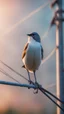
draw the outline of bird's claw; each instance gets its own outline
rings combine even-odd
[[[36,89],[34,90],[37,90],[33,93],[36,94],[38,93],[38,84],[39,83],[35,82]]]
[[[38,88],[41,88],[43,86],[41,85],[36,82],[35,83],[36,89],[34,90],[37,90],[33,93],[36,94],[38,93]]]
[[[38,92],[38,88],[37,87],[36,91],[32,92],[35,94],[39,93]]]

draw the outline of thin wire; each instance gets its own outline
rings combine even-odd
[[[42,87],[43,90],[50,95],[60,102],[64,104],[64,101],[61,100],[54,95],[50,92]]]
[[[7,73],[1,68],[0,67],[0,72],[1,72],[7,76],[11,78],[15,81],[19,83],[19,81],[18,81],[10,75]],[[43,90],[55,98],[59,101],[63,103],[64,103],[64,102],[59,99],[50,92],[43,88]],[[9,68],[11,67],[9,67],[5,64],[3,65],[5,65]],[[16,73],[16,72],[15,71],[15,73]],[[18,72],[18,74],[19,74],[19,73]],[[32,81],[32,83],[33,83],[33,82]]]
[[[44,36],[42,36],[42,40],[47,37],[52,26],[52,23],[50,23],[50,25],[47,30],[44,34]],[[52,11],[52,18],[54,16],[55,12],[56,11],[52,9],[53,13]],[[51,21],[52,21],[52,20],[51,19]]]
[[[49,94],[55,98],[59,101],[63,103],[64,103],[64,102],[59,99],[51,93],[45,89],[44,88],[38,88],[41,90],[42,89],[42,92],[53,102],[61,109],[63,110],[52,98],[51,99],[49,95],[46,94],[48,93]],[[5,73],[1,71],[3,73],[9,77],[11,78],[11,76],[5,72]],[[34,82],[31,83],[34,85]],[[16,81],[18,80],[13,79]],[[45,93],[46,91],[47,93]],[[2,70],[2,69],[1,68],[1,70]],[[28,79],[28,81],[29,81],[29,80]],[[8,83],[7,82],[7,84],[8,84]],[[18,86],[19,86],[19,85],[18,84]]]
[[[48,2],[38,8],[34,11],[32,12],[27,16],[21,20],[17,23],[11,28],[9,30],[11,30],[17,26],[19,24],[23,22],[29,18],[36,13],[47,6],[51,1],[48,1]],[[42,64],[48,60],[54,53],[54,49],[43,61]],[[47,36],[48,36],[51,26],[50,26],[46,32],[45,33],[42,40]],[[9,32],[11,31],[7,31]],[[12,69],[11,68],[11,70],[12,70]],[[15,70],[15,72],[16,72],[16,71]]]
[[[43,41],[45,37],[46,38],[48,35],[50,31],[51,27],[50,25],[47,30],[42,37],[42,39]]]
[[[7,67],[18,75],[22,77],[23,78],[28,81],[29,80],[22,75],[9,66],[2,61],[0,60],[1,63]],[[54,48],[53,51],[42,61],[41,65],[45,62],[54,54],[55,50]]]
[[[51,1],[52,0],[49,1],[35,10],[35,11],[32,12],[27,16],[18,22],[12,27],[8,30],[10,30],[11,30],[17,26],[19,24],[25,21],[36,13],[47,6]],[[43,61],[42,64],[48,60],[52,55],[54,53],[54,49]],[[42,40],[47,36],[50,30],[51,27],[51,25],[45,33]],[[15,72],[17,73],[16,70]],[[11,31],[7,31],[9,32]],[[5,33],[6,33],[6,32],[5,31]],[[12,70],[12,69],[11,68],[11,70]]]
[[[1,63],[7,67],[12,71],[14,72],[21,77],[27,81],[29,80],[22,75],[16,71],[8,65],[4,63],[4,62],[0,60],[0,64]],[[41,64],[43,64],[45,62],[54,54],[55,50],[55,48],[43,61]]]
[[[46,61],[50,59],[51,56],[55,53],[56,49],[55,47],[50,54],[44,59],[43,60],[41,63],[41,65],[45,63]]]
[[[26,78],[24,78],[26,77],[22,75],[9,66],[0,60],[1,63],[14,72],[21,77],[27,81],[30,81]],[[48,89],[50,87],[55,86],[55,84],[53,84],[49,85],[46,89]],[[16,81],[18,80],[14,79],[12,79]],[[5,74],[8,75],[9,77],[9,74]],[[10,78],[12,78],[11,75]]]
[[[52,100],[46,93],[42,91],[48,98],[54,102],[58,107],[64,111],[57,103],[55,103],[56,102]],[[16,74],[17,72],[13,70]],[[8,68],[10,68],[9,66]],[[6,72],[5,74],[7,74]],[[31,15],[32,15],[32,14],[31,13]],[[47,58],[47,60],[48,60],[48,59]],[[11,68],[11,70],[12,70],[12,69]],[[21,75],[21,74],[20,73],[20,75]],[[10,75],[9,74],[9,76],[10,76]],[[23,75],[23,77],[24,77],[24,76]],[[26,78],[25,77],[25,79],[26,79]]]
[[[16,73],[18,75],[27,81],[29,80],[26,78],[18,72],[16,71],[8,65],[4,63],[4,62],[0,60],[0,64],[1,63],[12,71]]]
[[[54,97],[55,99],[57,99],[59,102],[62,102],[64,104],[64,102],[59,99],[55,96],[53,94],[46,90],[46,89],[43,88],[43,87],[42,88],[40,84],[38,84],[38,88],[46,96],[64,112],[64,109],[59,105],[48,94],[49,94]],[[34,82],[31,81],[32,84],[34,84]],[[48,92],[46,93],[46,92]],[[47,93],[49,93],[47,94]]]
[[[37,87],[34,83],[33,81],[33,84],[28,84],[30,85],[26,84],[21,84],[13,82],[1,81],[0,80],[0,84],[10,85],[11,86],[15,86],[24,87],[37,89]],[[55,104],[64,112],[64,109],[59,105],[46,93],[45,92],[43,89],[43,87],[42,89],[40,85],[39,84],[38,89],[47,97]]]
[[[64,112],[64,109],[53,100],[50,96],[41,89],[40,91],[43,92],[44,95],[46,96],[55,104]]]
[[[21,24],[28,19],[38,12],[42,9],[43,9],[47,6],[53,1],[49,0],[49,1],[35,10],[33,11],[25,17],[15,24],[10,28],[7,29],[6,32],[3,33],[6,34],[10,32],[16,28],[17,26]]]
[[[46,89],[51,88],[57,85],[54,83],[49,85],[46,87]]]
[[[8,77],[12,79],[16,82],[21,83],[19,81],[14,78],[6,72],[1,68],[0,67],[0,72],[7,76]]]
[[[7,67],[18,75],[25,79],[26,81],[30,81],[29,80],[19,73],[9,66],[0,60],[1,63]],[[57,84],[52,84],[47,87],[45,88],[48,89],[50,87],[55,86]],[[18,82],[16,79],[12,78],[12,76],[9,76],[9,74],[5,72],[6,74],[7,75],[14,80]],[[4,70],[0,68],[0,70],[4,71]]]
[[[41,92],[46,92],[47,93],[53,97],[60,102],[64,104],[64,101],[61,100],[54,95],[52,93],[45,89],[39,84],[38,85],[39,90],[43,91]],[[30,82],[34,85],[35,85],[33,81]]]

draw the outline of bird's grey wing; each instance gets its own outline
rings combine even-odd
[[[43,59],[43,48],[41,44],[41,59]]]
[[[29,43],[27,43],[24,48],[22,55],[22,59],[25,57],[26,53],[26,52],[28,48]]]

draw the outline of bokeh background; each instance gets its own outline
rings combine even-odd
[[[27,41],[27,33],[30,33],[34,31],[38,32],[41,37],[42,44],[44,51],[44,59],[50,54],[55,47],[55,43],[56,39],[55,35],[56,33],[56,28],[54,25],[50,30],[48,36],[47,36],[43,39],[44,34],[45,34],[49,27],[55,11],[50,8],[50,4],[43,8],[41,8],[42,4],[44,6],[50,1],[48,0],[0,0],[0,60],[1,60],[8,65],[23,75],[27,78],[28,78],[26,70],[22,69],[22,67],[21,67],[23,64],[21,58],[21,54],[23,50],[24,46]],[[35,90],[31,89],[17,87],[13,87],[2,85],[0,85],[0,113],[3,114],[19,114],[23,113],[26,114],[30,113],[35,114],[33,113],[42,114],[55,114],[56,112],[56,108],[55,104],[54,104],[40,92],[38,94],[34,94],[33,91]],[[38,82],[45,88],[51,92],[56,95],[56,57],[55,52],[51,57],[42,64],[39,69],[36,73]],[[20,82],[23,83],[28,83],[27,81],[20,77],[5,66],[0,62],[0,68],[1,68],[14,78]],[[0,72],[0,80],[11,81],[15,81],[11,79]],[[31,75],[31,79],[34,80],[34,78],[32,74]]]

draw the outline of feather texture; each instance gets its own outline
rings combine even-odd
[[[26,52],[28,48],[29,43],[27,43],[24,48],[22,55],[22,59],[25,57],[26,53]]]
[[[43,47],[41,45],[41,56],[43,60]]]

